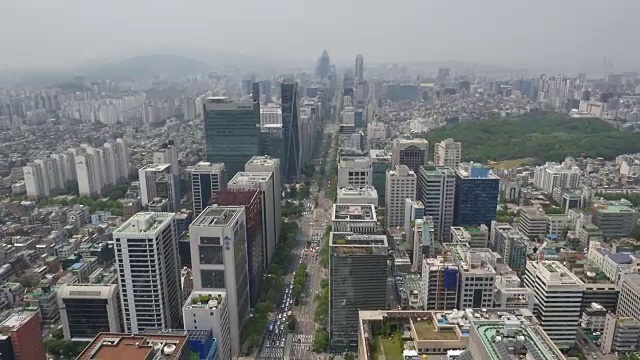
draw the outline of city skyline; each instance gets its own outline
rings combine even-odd
[[[128,2],[119,0],[101,4],[93,4],[72,0],[63,7],[41,0],[27,0],[0,4],[0,14],[12,14],[0,20],[0,32],[14,34],[0,39],[0,47],[10,49],[0,61],[0,69],[69,68],[91,61],[178,49],[183,54],[200,52],[210,57],[218,57],[222,54],[241,54],[280,61],[313,59],[321,49],[326,49],[335,63],[352,63],[356,53],[363,54],[368,64],[384,62],[462,60],[484,64],[495,64],[514,67],[559,66],[590,67],[602,64],[605,57],[620,69],[632,67],[639,56],[638,50],[626,45],[617,34],[635,34],[633,15],[640,10],[640,3],[629,0],[617,0],[613,9],[626,9],[615,16],[602,17],[595,9],[599,2],[570,0],[558,3],[546,0],[528,4],[516,4],[503,0],[484,1],[481,6],[469,0],[456,3],[439,2],[430,4],[413,0],[401,0],[392,4],[351,1],[345,5],[334,0],[322,4],[296,3],[286,0],[267,4],[253,0],[240,4],[228,4],[216,10],[224,17],[197,11],[198,7],[207,5],[203,0],[185,3],[173,0]],[[262,18],[281,19],[268,28],[273,37],[286,37],[297,44],[294,56],[288,45],[256,40],[255,33],[261,31]],[[191,34],[218,33],[224,29],[235,29],[240,20],[244,23],[242,30],[227,32],[212,45],[205,45]],[[347,21],[351,13],[362,13],[369,21],[360,22],[354,31],[345,32],[340,28],[327,25]],[[43,31],[56,42],[43,42]],[[525,26],[522,21],[524,17],[536,20]],[[189,14],[189,21],[182,21],[182,14]],[[153,6],[153,16],[149,17],[149,6]],[[304,29],[291,34],[291,28]],[[592,44],[598,44],[595,53]]]

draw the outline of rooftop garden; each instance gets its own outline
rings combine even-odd
[[[457,340],[458,338],[456,333],[452,331],[439,331],[431,319],[420,321],[416,321],[413,323],[419,341],[420,340]]]

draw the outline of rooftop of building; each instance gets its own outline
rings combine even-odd
[[[371,149],[369,153],[370,158],[374,161],[391,161],[392,154],[385,150]]]
[[[74,298],[97,299],[111,299],[118,293],[118,284],[102,284],[80,283],[74,283],[72,284],[63,284],[57,288],[57,296],[61,298]]]
[[[543,209],[535,206],[525,206],[520,208],[521,209],[521,213],[522,215],[526,215],[527,218],[531,220],[542,220],[546,221],[547,219],[546,215]]]
[[[497,261],[500,256],[496,253],[486,248],[472,248],[467,244],[444,244],[446,248],[449,252],[452,258],[461,268],[463,272],[478,273],[491,273],[495,274],[495,270],[494,267]]]
[[[332,211],[332,221],[377,221],[375,206],[371,204],[334,204]]]
[[[247,165],[253,165],[272,166],[280,163],[280,159],[276,158],[273,158],[269,156],[265,155],[266,156],[255,156],[250,159],[247,163]]]
[[[538,270],[543,270],[542,274],[547,276],[547,286],[562,285],[582,285],[583,283],[578,276],[570,271],[558,261],[543,260],[538,262],[530,261],[527,262],[527,266],[531,265]]]
[[[448,167],[425,166],[421,166],[421,172],[425,173],[428,176],[451,176],[455,175],[455,171],[452,169]]]
[[[420,138],[407,139],[403,138],[397,138],[395,139],[394,140],[394,144],[419,144],[421,145],[428,144],[428,142],[426,139]]]
[[[331,252],[335,254],[349,254],[353,255],[358,254],[386,254],[388,247],[387,235],[367,235],[357,234],[350,232],[331,232],[329,242],[331,248]]]
[[[254,184],[264,182],[268,180],[273,177],[273,172],[239,172],[229,181],[228,185],[235,185]]]
[[[193,308],[208,309],[215,310],[222,304],[226,297],[226,292],[222,291],[209,291],[199,290],[197,291],[192,291],[191,293],[185,302],[183,308]]]
[[[387,174],[390,176],[394,176],[411,177],[415,178],[417,177],[415,173],[412,169],[410,169],[405,165],[396,165],[396,167],[392,169],[387,170]]]
[[[187,343],[187,335],[132,335],[120,333],[100,333],[96,337],[83,351],[76,359],[81,360],[146,360],[150,359],[157,360],[175,360],[179,359]]]
[[[527,354],[527,358],[530,357],[537,360],[565,360],[564,356],[557,347],[544,332],[541,328],[519,320],[519,319],[504,318],[497,320],[488,320],[474,321],[473,325],[487,353],[490,357],[485,360],[499,360],[520,359],[519,354]],[[515,353],[515,349],[520,349],[520,353]]]
[[[10,332],[18,328],[27,321],[33,316],[37,315],[38,311],[34,310],[22,310],[22,311],[10,313],[0,324],[0,336],[6,336]]]
[[[202,161],[200,162],[199,162],[193,167],[192,171],[197,172],[210,172],[217,173],[225,169],[225,167],[224,163],[214,163]]]
[[[358,164],[367,165],[371,163],[371,159],[369,157],[363,156],[341,156],[340,159],[339,166],[347,166],[353,164],[353,163]]]
[[[489,168],[484,166],[480,164],[468,163],[463,164],[459,164],[457,169],[457,173],[461,178],[468,179],[499,179]]]
[[[216,205],[207,207],[189,226],[204,227],[210,227],[214,226],[221,227],[227,227],[234,223],[234,222],[242,211],[242,206],[220,206]]]
[[[609,214],[626,213],[637,213],[638,211],[634,208],[630,206],[624,205],[611,205],[597,204],[599,205],[594,205],[594,210],[597,212]]]
[[[159,172],[165,171],[172,165],[170,164],[148,164],[139,169],[140,171]]]
[[[139,212],[131,217],[116,230],[114,232],[114,236],[122,234],[133,234],[152,233],[169,225],[174,220],[174,213],[154,212]]]
[[[377,196],[377,190],[373,187],[355,188],[349,187],[345,187],[347,188],[342,188],[338,189],[338,196],[347,197],[354,196],[352,197],[365,196]]]

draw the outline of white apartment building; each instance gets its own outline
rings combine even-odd
[[[193,285],[194,291],[225,291],[228,309],[232,356],[239,356],[242,342],[246,335],[249,317],[249,301],[250,303],[246,219],[244,207],[240,206],[209,206],[192,223],[189,228],[193,277]]]
[[[590,241],[587,254],[587,258],[592,261],[598,266],[611,282],[619,285],[621,280],[628,274],[631,274],[640,272],[640,259],[634,253],[616,252],[612,251],[612,249],[603,246],[603,243],[596,241]],[[640,322],[640,317],[638,319]]]
[[[272,172],[273,174],[274,216],[276,223],[275,239],[279,242],[280,236],[280,232],[282,212],[281,208],[282,204],[282,172],[280,159],[267,156],[253,156],[245,165],[245,172]]]
[[[194,218],[198,216],[208,205],[218,191],[225,189],[227,184],[227,176],[224,164],[220,163],[198,162],[193,168],[187,169],[190,173]]]
[[[442,166],[449,167],[456,170],[461,161],[462,144],[459,142],[457,142],[450,138],[449,138],[435,144],[435,151],[434,160],[435,166]]]
[[[369,204],[374,205],[377,209],[378,205],[378,193],[374,187],[356,188],[349,188],[342,188],[338,189],[337,198],[336,204]]]
[[[554,189],[558,188],[563,189],[574,189],[579,186],[581,173],[580,169],[576,166],[567,161],[560,164],[549,162],[542,166],[536,167],[534,178],[534,186],[552,195]]]
[[[372,186],[372,165],[370,157],[341,157],[338,166],[338,188],[343,188],[347,187],[356,188],[363,188],[368,186]]]
[[[182,319],[180,310],[182,301],[177,243],[177,232],[173,213],[146,213],[142,212],[135,215],[113,232],[116,262],[124,327],[123,332],[138,334],[147,329],[168,329],[182,327]]]
[[[179,181],[179,177],[172,173],[170,164],[167,163],[163,164],[149,164],[139,169],[139,177],[141,200],[142,206],[146,206],[154,201],[154,199],[166,199],[168,203],[167,211],[174,212],[180,210]]]
[[[121,321],[119,289],[117,284],[93,284],[78,283],[74,284],[63,284],[57,290],[57,301],[65,340],[82,341],[90,341],[101,332],[123,332],[120,326]]]
[[[23,167],[23,172],[27,196],[30,199],[40,199],[48,197],[51,195],[51,188],[49,187],[48,174],[48,169],[43,160],[36,160]]]
[[[332,230],[335,232],[352,232],[356,234],[374,234],[378,226],[376,213],[374,205],[369,204],[334,204],[332,211]]]
[[[262,271],[265,271],[273,257],[277,241],[276,234],[277,227],[275,223],[281,219],[276,220],[275,215],[274,173],[270,172],[238,172],[228,183],[228,189],[249,190],[259,190],[261,194],[263,240],[262,238],[262,251],[263,257],[262,261],[263,267]]]
[[[192,291],[189,295],[182,308],[183,320],[185,330],[211,330],[215,339],[217,339],[217,359],[232,359],[231,350],[231,336],[228,303],[225,291],[220,290],[218,291]]]
[[[620,284],[620,292],[617,311],[617,315],[623,317],[629,317],[640,323],[640,274],[629,274],[624,277]]]
[[[390,229],[404,226],[405,212],[405,199],[416,200],[416,196],[417,178],[415,172],[404,165],[397,165],[394,169],[386,171],[386,192],[385,196],[386,202],[385,206],[387,223],[386,225],[387,229]]]
[[[557,261],[527,261],[524,285],[534,291],[536,300],[534,307],[534,314],[540,322],[543,329],[559,348],[567,348],[573,345],[576,339],[576,334],[580,321],[584,284],[578,277]]]
[[[128,181],[129,173],[129,165],[128,150],[124,139],[118,139],[114,142],[105,143],[102,148],[93,148],[85,144],[78,149],[70,149],[67,155],[68,157],[65,163],[69,162],[69,157],[73,157],[75,164],[75,176],[77,176],[79,195],[94,196],[104,195],[111,188],[121,183]],[[65,177],[73,176],[73,172],[64,168]]]
[[[544,239],[547,233],[548,221],[547,216],[542,208],[539,208],[535,206],[525,206],[521,208],[520,215],[520,219],[518,223],[518,230],[530,239],[535,240]]]

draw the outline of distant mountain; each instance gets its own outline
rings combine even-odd
[[[109,79],[118,81],[133,80],[150,80],[161,77],[166,78],[171,78],[182,77],[213,69],[210,64],[202,61],[173,54],[154,54],[148,55],[137,56],[102,64],[95,64],[86,66],[74,71],[74,75],[81,75],[88,79]]]

